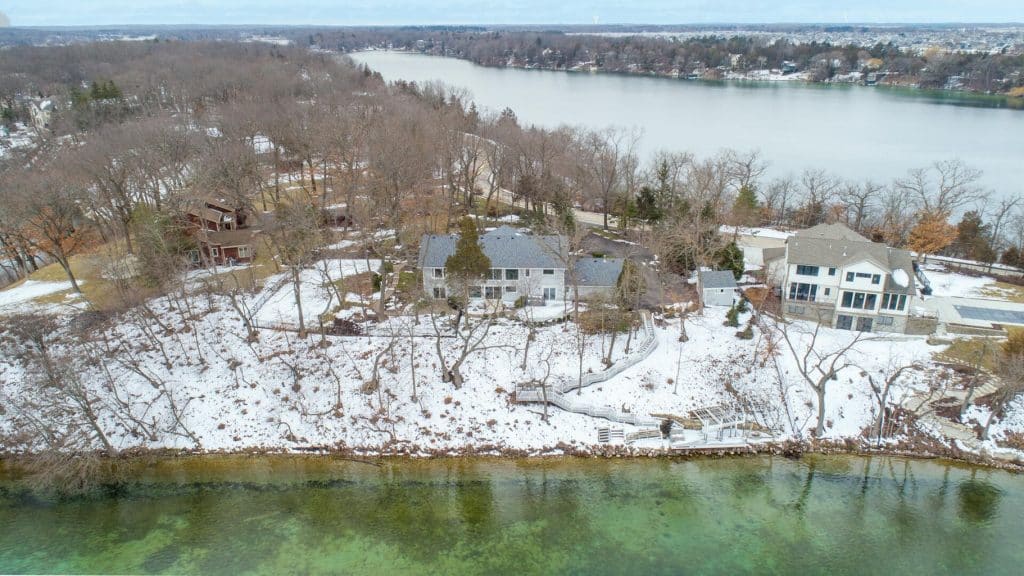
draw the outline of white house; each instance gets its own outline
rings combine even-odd
[[[489,274],[477,284],[469,287],[470,297],[504,301],[511,304],[524,295],[529,303],[534,304],[571,298],[574,285],[578,285],[581,299],[611,290],[615,287],[623,266],[623,260],[610,258],[569,258],[568,239],[558,235],[532,235],[508,226],[502,226],[480,236],[481,249],[491,262]],[[421,240],[418,265],[422,272],[424,290],[430,296],[437,299],[448,298],[449,290],[445,266],[447,259],[455,253],[458,235],[424,235]],[[574,274],[566,273],[571,262]]]
[[[822,224],[798,233],[788,239],[783,253],[765,251],[769,280],[781,290],[782,314],[788,317],[810,319],[836,328],[869,332],[920,332],[924,328],[911,322],[912,301],[916,294],[912,256],[908,252],[870,241],[841,224]]]
[[[732,271],[712,271],[698,270],[697,286],[702,306],[723,306],[732,307],[741,296]]]

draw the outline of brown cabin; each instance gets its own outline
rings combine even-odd
[[[222,265],[252,262],[255,255],[255,238],[259,230],[246,227],[246,214],[224,203],[214,199],[204,199],[203,206],[189,209],[186,213],[186,217],[193,226],[192,234],[198,245],[198,249],[192,253],[193,265],[200,266],[206,264]]]

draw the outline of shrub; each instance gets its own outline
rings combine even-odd
[[[525,307],[527,301],[527,297],[525,295],[521,295],[516,299],[514,303],[514,307],[518,309],[521,308]]]
[[[753,337],[753,333],[752,326],[748,324],[743,330],[737,332],[736,335],[737,338],[745,340],[751,340]]]
[[[1007,341],[1002,346],[1004,355],[1008,357],[1016,355],[1024,354],[1024,329],[1009,329]]]
[[[730,327],[739,327],[739,312],[738,308],[734,306],[730,308],[726,316],[726,320],[724,323],[725,326]]]
[[[372,279],[373,292],[380,292],[383,280],[382,275],[378,273],[374,273]]]
[[[738,312],[743,313],[748,311],[748,303],[745,298],[741,298],[736,306]]]

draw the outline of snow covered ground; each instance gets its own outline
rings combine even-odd
[[[400,449],[440,451],[520,449],[541,453],[561,443],[582,447],[596,444],[598,427],[638,429],[549,407],[550,419],[543,421],[541,405],[515,404],[511,394],[519,383],[549,377],[549,383],[577,380],[580,372],[578,332],[572,322],[539,328],[525,355],[528,328],[515,318],[497,320],[488,334],[485,347],[469,356],[460,370],[466,385],[458,389],[442,379],[438,347],[450,366],[464,343],[459,337],[436,338],[428,317],[397,316],[381,324],[367,325],[370,336],[298,338],[292,331],[261,330],[258,341],[248,342],[241,318],[227,297],[199,292],[187,306],[178,298],[153,300],[149,307],[159,321],[140,312],[123,314],[112,327],[90,332],[85,345],[53,341],[50,351],[91,393],[101,429],[117,449],[139,446],[235,450],[263,447],[285,450],[314,445],[385,451]],[[736,337],[751,315],[741,314],[739,329],[723,326],[726,309],[707,309],[687,319],[688,342],[679,342],[679,319],[661,319],[654,331],[659,345],[648,358],[605,381],[572,393],[573,401],[635,414],[668,413],[685,417],[691,410],[725,404],[743,404],[780,438],[808,436],[817,423],[817,397],[799,374],[797,359],[769,322],[754,328],[751,340]],[[908,373],[895,385],[890,401],[895,404],[936,381],[941,370],[930,358],[940,347],[929,346],[924,338],[897,336],[859,340],[843,358],[837,378],[828,384],[825,437],[858,437],[877,411],[868,376],[879,382],[897,366],[919,362],[925,369]],[[22,448],[41,438],[31,422],[65,417],[66,401],[49,396],[16,340],[0,339],[0,438],[29,430]],[[326,275],[317,270],[302,271],[303,309],[309,320],[337,304],[337,291],[324,284],[380,267],[380,261],[325,260]],[[265,291],[245,297],[261,323],[296,323],[297,311],[287,272],[267,279]],[[0,315],[26,310],[31,299],[71,288],[65,282],[27,282],[0,294]],[[592,335],[585,339],[582,372],[600,372],[611,337]],[[821,355],[846,347],[857,333],[821,328],[813,347]],[[1005,419],[993,425],[994,436],[1024,429],[1024,402],[1018,402]],[[815,333],[812,324],[793,322],[788,331],[800,358]],[[611,356],[613,361],[625,356],[626,337],[617,337]],[[65,323],[72,311],[65,307],[54,312]],[[344,300],[362,299],[341,286]],[[63,337],[68,327],[52,332],[51,337]],[[549,311],[556,317],[563,311],[559,305]]]
[[[995,289],[996,279],[986,276],[970,276],[954,272],[947,271],[945,267],[935,264],[925,264],[923,268],[925,276],[929,280],[934,296],[965,297],[984,297],[983,291]]]
[[[34,299],[56,293],[71,290],[71,282],[56,282],[27,280],[19,285],[0,291],[0,311],[10,312],[12,308],[20,307]],[[80,286],[84,283],[79,281]]]
[[[307,321],[329,311],[339,304],[336,293],[345,289],[341,286],[335,287],[330,283],[341,281],[345,278],[368,272],[377,272],[381,264],[381,260],[372,260],[331,259],[318,262],[315,269],[303,270],[300,275],[303,313]],[[264,290],[273,293],[261,294],[257,301],[263,302],[256,314],[256,320],[265,325],[284,324],[297,325],[299,320],[299,311],[295,298],[293,286],[288,273],[268,277]]]

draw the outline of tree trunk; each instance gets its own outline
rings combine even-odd
[[[825,384],[823,383],[814,389],[817,394],[818,406],[818,420],[815,432],[815,436],[820,439],[823,435],[825,430],[825,395],[826,391]]]
[[[69,263],[66,258],[56,258],[59,264],[65,272],[68,277],[73,289],[76,294],[83,294],[72,271]]]

